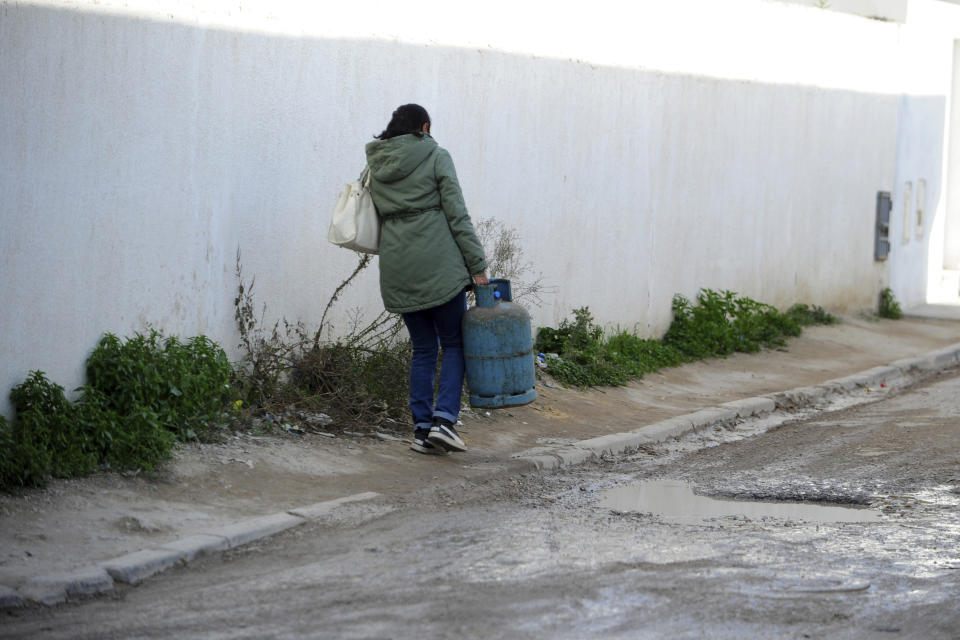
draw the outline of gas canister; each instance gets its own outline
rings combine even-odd
[[[475,287],[476,304],[464,314],[462,326],[466,379],[470,392],[471,406],[491,408],[526,404],[536,399],[532,333],[529,313],[524,308],[512,302],[510,281],[505,279],[491,279],[489,285],[479,285]]]

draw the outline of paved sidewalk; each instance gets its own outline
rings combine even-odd
[[[784,349],[700,362],[662,371],[620,388],[577,390],[539,384],[537,402],[524,407],[477,413],[464,411],[462,432],[471,449],[464,454],[426,457],[409,451],[407,440],[360,427],[338,436],[236,437],[226,444],[184,447],[162,471],[146,478],[107,473],[78,480],[54,482],[48,489],[0,500],[0,608],[35,603],[51,605],[72,597],[109,592],[119,583],[136,584],[167,568],[190,562],[200,554],[221,552],[317,519],[361,520],[394,507],[413,491],[428,487],[468,489],[469,485],[509,474],[550,469],[636,449],[693,431],[766,413],[814,405],[840,393],[885,393],[925,376],[959,365],[960,322],[912,317],[897,322],[846,318],[841,325],[809,328]]]
[[[960,321],[960,304],[946,303],[930,303],[916,306],[903,311],[905,318],[919,318],[949,320],[953,320]]]

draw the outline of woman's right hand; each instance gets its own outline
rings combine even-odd
[[[489,278],[483,273],[477,274],[472,276],[475,285],[489,285]]]

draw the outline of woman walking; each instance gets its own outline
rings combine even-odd
[[[371,194],[382,220],[379,256],[381,294],[387,311],[401,313],[414,349],[410,372],[410,407],[414,423],[414,436],[411,449],[420,453],[433,454],[467,450],[455,427],[459,414],[464,371],[461,320],[466,310],[465,290],[472,284],[488,285],[485,255],[468,214],[451,157],[430,135],[431,122],[427,111],[417,104],[398,106],[385,130],[366,146],[366,155],[371,174]],[[440,346],[444,354],[435,399],[433,390]]]

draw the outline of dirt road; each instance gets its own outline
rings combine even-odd
[[[337,521],[300,527],[263,543],[170,572],[138,588],[120,590],[114,597],[47,610],[22,610],[7,616],[0,631],[8,637],[93,638],[230,637],[323,638],[584,638],[958,638],[960,630],[960,474],[960,376],[954,373],[863,405],[776,424],[764,423],[700,434],[614,462],[599,463],[554,474],[530,474],[462,488],[428,489],[350,509]],[[653,480],[690,486],[698,496],[725,500],[719,513],[699,514],[693,497],[672,499],[690,507],[670,512],[670,500],[610,504]],[[800,502],[820,508],[806,516],[750,515],[758,500]]]
[[[48,489],[30,491],[23,497],[0,496],[0,584],[16,589],[32,576],[65,572],[247,518],[370,490],[400,500],[419,487],[470,485],[510,472],[513,455],[637,428],[712,405],[825,381],[960,342],[960,322],[916,319],[881,321],[850,317],[838,325],[810,327],[784,349],[694,363],[649,375],[622,388],[578,390],[538,384],[538,401],[524,408],[463,414],[462,433],[471,447],[467,454],[428,460],[408,450],[406,430],[399,427],[394,434],[380,434],[371,425],[331,425],[338,437],[240,433],[221,444],[183,447],[171,463],[151,475],[98,474],[87,478],[53,482]]]

